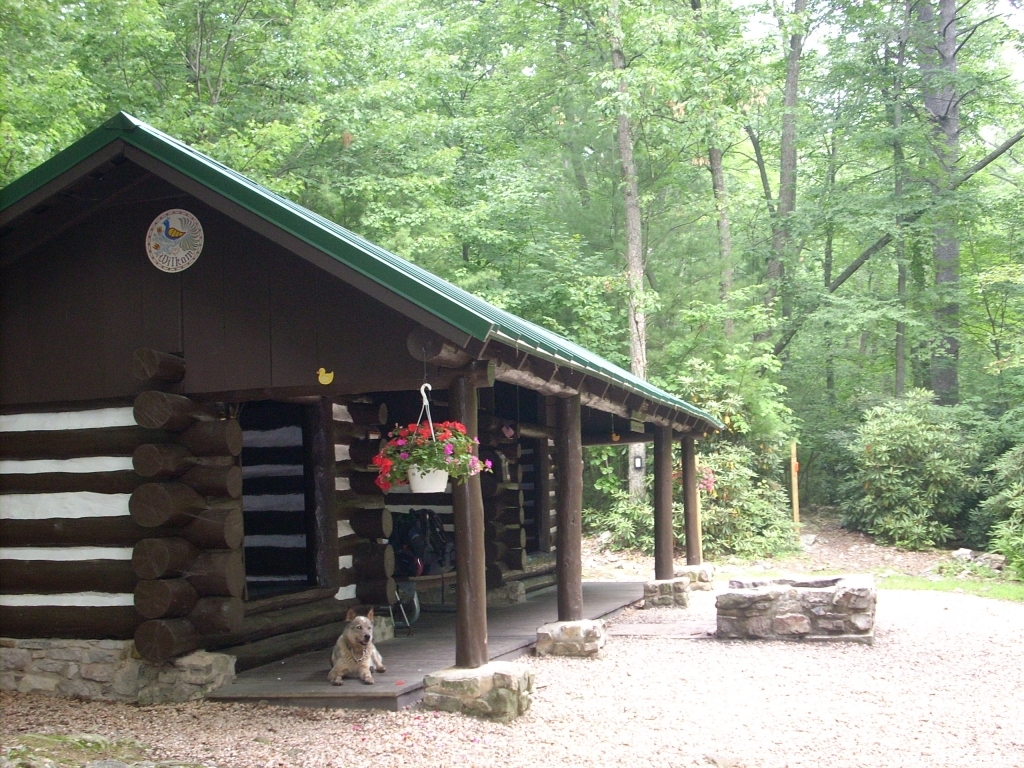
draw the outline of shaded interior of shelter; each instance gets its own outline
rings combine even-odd
[[[395,638],[378,646],[388,671],[374,674],[375,685],[366,685],[355,679],[346,679],[341,687],[327,683],[330,652],[334,639],[323,641],[316,648],[241,672],[233,683],[208,695],[210,699],[224,701],[264,702],[275,705],[313,707],[399,709],[414,703],[422,697],[424,675],[453,665],[455,660],[454,639],[455,634],[454,613],[427,610],[409,630],[398,628]],[[554,587],[531,593],[525,603],[488,608],[488,651],[491,660],[512,660],[531,652],[538,628],[557,619],[557,600]],[[584,617],[590,619],[610,617],[643,597],[643,584],[636,582],[584,582],[583,587]]]

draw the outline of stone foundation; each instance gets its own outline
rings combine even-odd
[[[511,581],[501,586],[487,591],[486,598],[488,606],[500,606],[523,603],[527,601],[525,586],[523,582],[519,581]]]
[[[555,622],[544,625],[538,629],[535,654],[539,656],[550,655],[561,656],[588,657],[596,655],[606,643],[606,624],[600,620],[581,620],[577,621]]]
[[[877,595],[873,580],[870,576],[842,576],[828,578],[803,580],[791,579],[730,580],[729,591],[717,596],[717,638],[783,639],[788,640],[842,640],[873,643],[874,618]]]
[[[425,690],[422,704],[426,709],[457,712],[469,715],[507,722],[526,712],[530,708],[534,686],[533,673],[525,666],[509,662],[495,661],[474,669],[449,668],[426,676],[424,680]]]
[[[144,705],[197,699],[234,679],[234,656],[198,651],[158,666],[140,658],[132,641],[104,640],[17,639],[0,638],[0,689],[49,694],[85,699],[126,701]]]
[[[689,592],[692,586],[689,576],[679,578],[649,581],[644,585],[644,608],[651,608],[667,606],[681,608],[687,608],[689,600]]]
[[[690,591],[713,591],[714,587],[714,565],[707,563],[699,565],[690,565],[678,567],[674,570],[674,574],[675,578],[688,578],[690,581]]]

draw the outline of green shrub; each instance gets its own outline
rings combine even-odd
[[[644,499],[640,500],[632,499],[628,492],[617,489],[611,491],[612,501],[605,509],[584,509],[583,514],[583,524],[586,531],[591,534],[608,533],[607,547],[613,550],[634,549],[650,554],[654,552],[654,541],[653,524],[654,514],[653,507]]]
[[[1006,556],[1009,564],[1019,574],[1024,575],[1024,444],[1004,453],[989,469],[995,473],[989,488],[994,492],[979,505],[977,518],[991,521],[991,545],[994,550]]]
[[[718,444],[713,453],[700,456],[704,487],[710,487],[708,472],[714,477],[713,490],[701,490],[702,508],[702,541],[705,558],[713,559],[731,555],[747,558],[769,557],[796,548],[796,531],[789,514],[787,496],[777,484],[760,476],[753,468],[755,457],[749,449],[729,444]],[[646,500],[633,500],[625,491],[612,491],[613,502],[605,509],[586,509],[582,520],[588,533],[608,533],[607,546],[611,549],[635,549],[650,554],[654,551],[653,508]],[[675,540],[680,548],[684,539],[684,513],[681,503],[673,506],[673,524]]]
[[[753,559],[773,556],[795,549],[797,545],[796,528],[792,521],[788,496],[778,483],[759,474],[755,469],[755,457],[751,449],[721,442],[711,453],[700,456],[703,473],[706,466],[714,475],[713,490],[701,489],[702,544],[705,556],[712,560],[730,555]]]
[[[965,502],[978,487],[978,480],[969,473],[977,451],[948,409],[931,403],[931,393],[915,389],[904,398],[868,410],[850,446],[854,467],[847,484],[848,500],[843,506],[843,523],[848,527],[868,533],[882,542],[910,549],[921,549],[942,544],[953,538],[954,527],[962,523]]]

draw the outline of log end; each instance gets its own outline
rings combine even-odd
[[[134,640],[136,649],[143,658],[154,663],[163,663],[174,657],[191,652],[199,647],[199,638],[193,624],[185,618],[161,619],[146,621],[135,630]]]

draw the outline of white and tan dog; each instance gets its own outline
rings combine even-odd
[[[373,609],[365,616],[358,616],[354,609],[350,608],[346,616],[348,624],[334,646],[331,657],[332,667],[328,675],[329,683],[341,686],[344,677],[358,677],[364,684],[374,684],[371,671],[386,672],[381,656],[372,642],[373,624]]]

